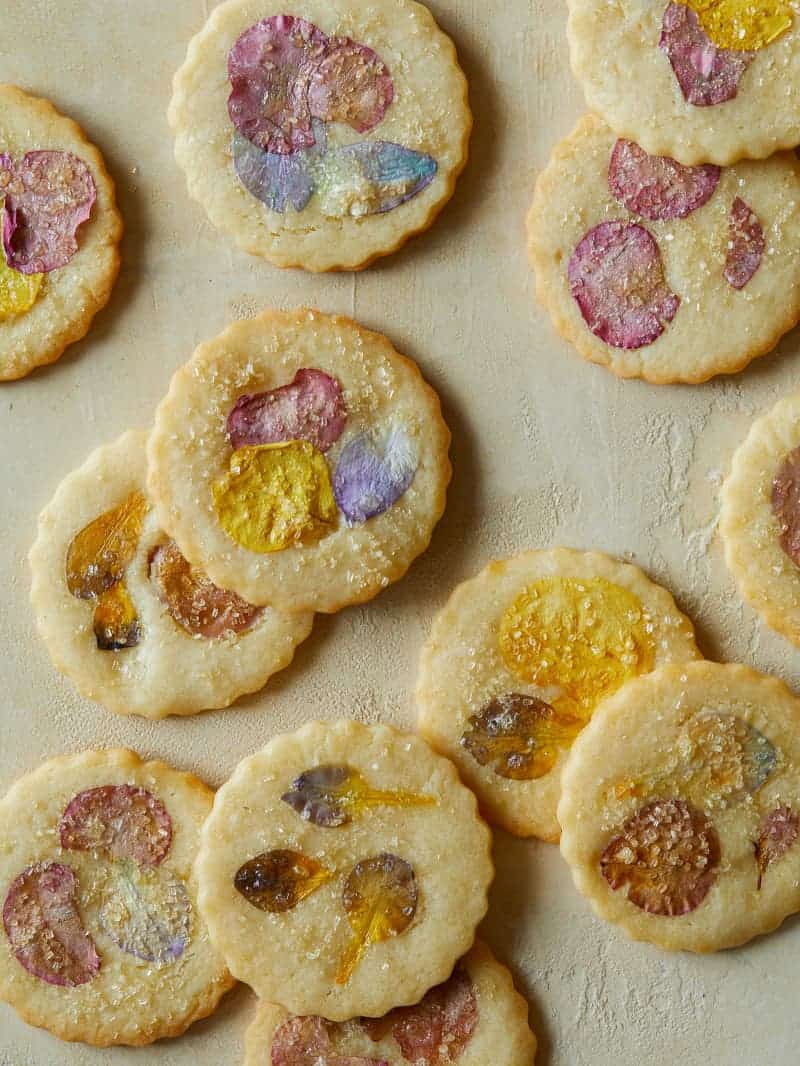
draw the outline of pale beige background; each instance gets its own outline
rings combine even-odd
[[[604,370],[585,364],[557,339],[534,301],[525,256],[523,222],[536,169],[583,109],[581,96],[568,71],[564,5],[553,0],[434,0],[433,11],[456,42],[471,84],[476,121],[472,160],[453,201],[431,232],[362,276],[313,277],[279,271],[244,255],[211,230],[185,193],[164,118],[172,73],[208,9],[200,0],[5,0],[0,9],[0,78],[47,96],[83,123],[108,158],[128,226],[122,275],[111,302],[88,337],[52,368],[20,383],[0,386],[0,586],[6,591],[0,614],[0,786],[54,753],[120,742],[194,770],[218,785],[237,761],[275,733],[314,717],[349,715],[410,725],[417,653],[433,614],[454,584],[494,557],[532,546],[558,544],[600,548],[630,557],[667,585],[697,620],[706,654],[738,658],[798,683],[798,656],[739,603],[714,534],[719,477],[754,415],[800,382],[797,335],[738,378],[696,388],[660,388],[617,382]],[[271,304],[287,307],[303,304],[354,315],[416,359],[441,394],[454,436],[455,478],[448,511],[429,550],[404,581],[367,606],[321,620],[293,666],[262,694],[226,711],[159,723],[117,718],[83,701],[53,670],[32,626],[25,558],[40,510],[63,475],[130,424],[146,424],[175,367],[232,319]],[[797,1061],[795,1026],[800,922],[744,950],[704,959],[665,956],[601,924],[575,892],[556,849],[497,835],[498,877],[484,934],[528,995],[542,1046],[539,1066],[708,1066],[789,1066]],[[231,994],[219,1014],[180,1040],[140,1051],[69,1048],[23,1025],[0,1006],[1,1066],[237,1066],[252,999],[244,989]]]

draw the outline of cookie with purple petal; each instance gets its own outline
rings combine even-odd
[[[0,995],[30,1024],[43,1027],[62,1039],[100,1046],[147,1044],[162,1037],[179,1035],[195,1021],[211,1013],[233,981],[212,944],[197,905],[197,884],[192,868],[201,826],[211,809],[213,793],[195,777],[158,762],[143,762],[134,752],[116,749],[55,757],[16,782],[0,803]]]
[[[604,0],[569,0],[568,38],[573,71],[582,85],[590,109],[600,115],[619,135],[636,142],[652,155],[667,155],[686,165],[707,164],[728,165],[744,158],[761,159],[800,143],[800,15],[791,0],[646,0],[634,6],[608,3]]]
[[[367,7],[352,0],[304,0],[290,9],[256,7],[248,0],[229,0],[219,5],[190,45],[187,59],[175,77],[169,120],[175,135],[176,159],[186,175],[190,195],[204,207],[213,224],[232,237],[241,248],[283,267],[299,266],[311,271],[359,270],[429,226],[451,195],[466,160],[472,121],[467,99],[467,86],[451,40],[439,29],[428,9],[412,0],[378,0]]]
[[[366,601],[403,574],[425,548],[442,513],[451,472],[448,456],[450,435],[441,415],[439,400],[414,363],[397,353],[386,338],[342,317],[304,310],[271,313],[234,324],[217,339],[201,346],[174,378],[168,395],[159,407],[148,445],[148,489],[161,524],[190,564],[201,567],[211,580],[256,605],[270,603],[276,610],[334,612],[348,604]]]
[[[793,153],[779,153],[768,160],[746,160],[725,168],[711,164],[687,166],[670,157],[650,155],[638,143],[616,136],[601,119],[588,114],[554,150],[551,160],[538,179],[528,220],[529,256],[536,275],[537,295],[550,313],[557,331],[585,357],[624,377],[640,377],[653,383],[702,382],[718,374],[737,372],[756,357],[769,352],[800,318],[800,164]]]

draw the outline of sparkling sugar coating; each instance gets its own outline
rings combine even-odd
[[[681,0],[697,15],[705,32],[718,48],[742,51],[763,49],[791,28],[793,21],[793,8],[789,0]]]
[[[277,552],[289,547],[318,540],[331,530],[337,520],[338,514],[325,456],[307,441],[300,441],[244,447],[231,454],[229,472],[212,486],[215,509],[222,527],[235,542],[251,551],[262,553]]]
[[[400,935],[408,929],[417,913],[418,889],[413,867],[406,861],[391,853],[383,853],[378,856],[361,861],[353,869],[346,880],[342,894],[342,904],[352,930],[351,939],[342,957],[335,979],[337,984],[346,984],[358,964],[369,947]]]
[[[227,432],[232,448],[238,449],[246,445],[256,445],[301,440],[307,440],[322,452],[328,451],[342,435],[346,424],[347,411],[340,383],[336,378],[320,370],[304,368],[297,371],[291,383],[266,392],[239,397],[227,420]]]
[[[19,874],[8,889],[3,909],[4,928],[15,958],[27,972],[49,984],[65,987],[74,987],[90,981],[100,969],[101,961],[93,942],[85,930],[77,907],[78,883],[75,873],[69,866],[59,863],[36,863]]]
[[[764,817],[760,826],[758,838],[754,845],[756,862],[758,869],[758,890],[762,888],[763,881],[769,866],[781,860],[795,843],[800,835],[800,816],[788,804],[777,808]]]
[[[610,221],[601,223],[589,230],[575,248],[568,265],[568,278],[572,294],[589,329],[610,346],[626,349],[638,349],[654,342],[677,314],[681,298],[671,292],[665,278],[661,253],[654,237],[642,226],[630,222]]]
[[[498,635],[500,653],[507,667],[518,678],[532,684],[557,687],[579,712],[587,717],[600,700],[615,691],[626,681],[652,669],[655,662],[655,646],[651,623],[640,601],[631,591],[602,578],[580,579],[561,577],[543,578],[527,587],[507,609],[500,623]]]
[[[600,872],[614,891],[627,887],[627,900],[651,915],[676,917],[688,914],[702,903],[715,882],[721,857],[719,838],[713,824],[703,812],[678,799],[654,800],[642,807],[624,823],[619,835],[610,841],[600,856]]]
[[[722,170],[715,165],[685,166],[668,157],[650,155],[631,140],[618,139],[614,147],[609,164],[608,179],[609,188],[615,199],[633,213],[649,220],[668,220],[685,218],[708,202],[716,190]]]
[[[59,823],[60,842],[63,849],[97,852],[110,859],[129,860],[141,866],[156,866],[162,862],[170,849],[172,838],[172,821],[163,803],[150,792],[141,787],[126,784],[101,786],[78,793],[66,807]]]
[[[340,453],[333,479],[333,491],[339,507],[350,524],[362,523],[384,512],[402,497],[412,483],[418,466],[418,457],[414,443],[403,427],[398,425],[381,434],[362,433],[347,443]]]
[[[562,750],[568,749],[585,724],[585,718],[575,716],[562,709],[557,709],[537,697],[516,693],[509,693],[493,698],[479,713],[469,718],[470,727],[461,737],[460,743],[480,765],[489,767],[501,777],[516,781],[537,779],[548,773],[554,766]]]
[[[780,529],[779,542],[784,552],[796,565],[800,567],[800,446],[789,452],[783,459],[774,476],[771,494],[771,509],[778,522]]]
[[[734,800],[743,796],[755,794],[775,771],[778,763],[778,752],[768,738],[740,717],[730,714],[708,712],[695,716],[687,726],[686,735],[690,748],[686,772],[687,782],[701,801],[719,803],[724,800]]]
[[[342,1028],[317,1016],[291,1017],[281,1024],[272,1037],[271,1066],[390,1066],[387,1061],[362,1056],[342,1055],[337,1053],[332,1035]]]
[[[100,911],[100,922],[105,932],[121,950],[143,960],[163,964],[174,962],[182,955],[189,941],[192,923],[192,906],[182,880],[163,868],[143,867],[129,861],[113,863],[106,871],[102,883],[103,902]]]
[[[273,913],[282,913],[292,909],[333,877],[333,873],[316,860],[296,851],[285,849],[277,849],[257,856],[244,863],[237,871],[234,878],[234,887],[253,906],[261,910]]]
[[[735,289],[740,290],[744,288],[759,269],[766,246],[763,229],[757,215],[741,197],[735,197],[729,216],[729,236],[724,275],[729,284]]]
[[[149,506],[142,492],[134,491],[119,506],[102,514],[78,533],[69,545],[66,562],[66,581],[70,593],[78,598],[95,599],[121,580],[135,553]]]
[[[659,48],[667,54],[685,101],[694,107],[707,107],[724,103],[736,97],[741,79],[755,57],[753,52],[734,50],[718,47],[705,32],[696,13],[683,3],[674,2],[669,4],[664,14]]]
[[[292,784],[292,788],[280,798],[304,819],[318,826],[329,828],[342,826],[350,822],[353,817],[377,806],[404,808],[435,805],[437,801],[435,797],[404,792],[373,789],[359,772],[350,767],[341,765],[323,765],[304,772]]]

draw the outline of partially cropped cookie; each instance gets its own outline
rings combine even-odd
[[[193,867],[200,828],[211,807],[213,794],[199,779],[158,762],[143,762],[132,752],[119,749],[56,757],[15,783],[0,803],[0,894],[3,928],[0,932],[0,995],[30,1024],[43,1027],[63,1039],[103,1046],[119,1044],[140,1045],[181,1033],[195,1021],[210,1014],[233,981],[212,945],[197,906],[197,887]]]
[[[699,658],[691,624],[666,590],[650,581],[641,570],[600,553],[560,549],[528,552],[487,566],[477,577],[458,586],[434,622],[431,634],[422,652],[416,696],[419,710],[419,729],[432,745],[455,762],[464,781],[475,791],[485,816],[515,834],[557,842],[560,833],[556,810],[560,794],[560,776],[572,744],[591,717],[596,704],[629,680],[665,663]]]
[[[410,0],[379,0],[366,6],[358,0],[301,0],[287,8],[246,0],[231,0],[216,7],[203,30],[191,41],[186,61],[176,75],[169,119],[176,138],[175,155],[187,178],[190,195],[203,206],[213,224],[233,237],[239,246],[282,267],[298,266],[313,271],[360,268],[398,248],[408,237],[427,228],[450,197],[466,159],[472,121],[467,99],[467,85],[451,41],[439,28],[427,8]]]
[[[212,580],[256,604],[271,603],[278,609],[331,611],[369,599],[402,575],[427,545],[444,508],[451,470],[448,458],[450,434],[442,418],[438,397],[422,378],[416,365],[397,353],[386,338],[344,318],[305,310],[269,313],[233,325],[218,338],[199,347],[190,361],[174,375],[168,395],[159,407],[148,447],[148,486],[162,524],[191,563],[204,568]]]
[[[260,997],[298,1015],[318,1015],[337,1022],[357,1016],[381,1017],[394,1007],[416,1004],[429,989],[447,979],[458,959],[468,950],[487,907],[487,890],[493,874],[488,830],[479,817],[474,796],[462,785],[452,764],[433,753],[422,740],[385,727],[343,722],[310,724],[294,734],[277,737],[262,751],[244,760],[218,793],[203,835],[196,866],[202,911],[213,938],[235,976],[251,985]]]
[[[638,0],[634,5],[610,4],[605,0],[569,0],[568,34],[573,71],[583,87],[589,107],[601,115],[621,136],[631,138],[653,154],[667,154],[686,164],[711,163],[726,165],[743,158],[765,158],[777,150],[794,147],[800,140],[800,27],[796,6],[789,0]]]
[[[358,1018],[342,1023],[331,1023],[318,1016],[296,1017],[269,1003],[261,1003],[246,1035],[245,1066],[290,1066],[295,1063],[332,1062],[346,1066],[450,1066],[487,1066],[533,1066],[537,1042],[528,1025],[528,1004],[515,990],[510,973],[494,959],[487,947],[478,942],[456,967],[452,975],[442,984],[430,990],[418,1005],[400,1008],[379,1019]]]
[[[746,161],[722,169],[712,165],[684,167],[671,158],[650,156],[634,142],[619,138],[600,119],[588,114],[556,149],[538,180],[528,220],[529,255],[536,274],[537,294],[559,331],[583,356],[623,377],[640,377],[654,383],[702,382],[718,374],[739,371],[757,356],[767,353],[800,318],[800,163],[793,153],[778,154],[766,161]]]
[[[67,477],[40,516],[38,537],[31,551],[32,601],[38,627],[56,666],[68,675],[82,694],[118,712],[157,718],[227,706],[240,696],[261,689],[270,676],[290,663],[297,645],[309,635],[314,617],[309,613],[282,613],[270,607],[258,607],[213,584],[203,571],[191,566],[160,527],[146,491],[145,431],[128,431],[114,443],[97,449],[79,469]]]
[[[3,84],[0,88],[0,204],[2,239],[0,254],[0,381],[21,378],[37,367],[57,360],[67,346],[85,336],[96,313],[106,304],[119,269],[118,245],[123,226],[115,204],[115,188],[101,155],[76,123],[60,114],[50,102],[32,96],[13,86]]]
[[[562,826],[561,849],[576,883],[599,916],[616,923],[633,939],[649,941],[665,949],[707,952],[736,946],[775,928],[800,905],[800,702],[783,683],[741,666],[702,662],[670,666],[630,683],[604,702],[573,748],[562,777],[563,795],[557,812]]]

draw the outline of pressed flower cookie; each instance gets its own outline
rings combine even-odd
[[[577,885],[599,916],[619,924],[632,939],[649,941],[665,949],[705,952],[736,946],[774,929],[800,906],[800,701],[783,683],[741,666],[701,662],[668,666],[628,684],[604,702],[573,748],[564,770],[558,814],[562,826],[561,849]]]
[[[422,378],[416,365],[398,354],[386,338],[344,318],[305,311],[268,312],[255,319],[236,323],[216,339],[199,347],[190,362],[175,374],[168,395],[159,407],[148,447],[150,492],[161,522],[191,563],[203,567],[212,580],[256,604],[272,603],[279,609],[333,612],[348,604],[366,601],[404,574],[416,556],[423,552],[443,511],[451,470],[448,458],[450,434],[442,419],[438,397]]]
[[[445,982],[429,991],[418,1005],[399,1008],[380,1019],[357,1018],[343,1023],[331,1023],[318,1016],[296,1017],[269,1003],[261,1003],[246,1035],[245,1066],[295,1066],[300,1063],[330,1062],[346,1066],[456,1066],[533,1066],[537,1041],[528,1024],[528,1004],[515,990],[510,973],[494,959],[489,950],[478,941]]]
[[[106,304],[119,269],[118,245],[123,227],[116,207],[114,186],[101,155],[74,121],[61,115],[48,101],[31,96],[14,86],[0,85],[0,204],[2,239],[0,254],[0,381],[21,378],[37,367],[57,360],[67,346],[85,336],[95,314]]]
[[[584,90],[589,107],[602,116],[619,135],[632,139],[652,154],[666,154],[688,165],[707,163],[726,165],[743,158],[766,158],[778,149],[795,147],[800,141],[800,28],[798,6],[789,0],[636,0],[613,4],[605,0],[569,0],[568,36],[573,70]]]
[[[472,121],[467,99],[467,85],[452,44],[425,7],[410,0],[376,0],[368,5],[352,0],[300,0],[286,8],[248,0],[231,0],[216,7],[203,30],[192,40],[185,63],[176,75],[168,119],[176,137],[176,159],[186,175],[190,195],[203,206],[214,225],[232,235],[239,247],[282,267],[299,266],[312,271],[361,268],[398,248],[410,236],[428,227],[450,196],[466,160]]]
[[[269,607],[257,607],[213,584],[202,571],[190,566],[175,544],[160,528],[146,493],[145,431],[128,431],[114,443],[97,449],[79,469],[68,476],[40,516],[38,537],[30,553],[33,605],[38,627],[56,666],[71,678],[81,693],[119,713],[135,713],[152,718],[227,706],[239,696],[261,688],[272,674],[289,664],[297,645],[310,633],[314,617],[309,613],[281,613]]]
[[[720,527],[727,562],[742,595],[762,616],[766,623],[800,647],[800,393],[779,400],[773,409],[754,423],[747,437],[734,454],[731,471],[722,487]]]
[[[666,590],[648,580],[641,570],[600,553],[559,549],[529,552],[489,565],[475,578],[458,586],[436,619],[422,654],[416,695],[421,733],[436,749],[456,762],[463,780],[476,793],[485,816],[511,832],[555,842],[560,838],[556,810],[560,792],[560,775],[571,745],[591,716],[596,704],[631,678],[668,662],[700,658],[691,625]]]
[[[197,907],[196,879],[192,869],[200,828],[211,808],[213,794],[199,779],[158,762],[143,762],[134,752],[118,749],[57,757],[17,781],[0,803],[0,896],[4,929],[0,930],[0,997],[13,1006],[23,1019],[64,1039],[102,1046],[117,1044],[139,1045],[181,1033],[193,1022],[210,1014],[233,981],[210,941]]]
[[[296,1015],[317,1015],[338,1022],[360,1015],[380,1017],[395,1007],[416,1004],[431,987],[445,980],[474,939],[475,929],[487,909],[487,890],[493,874],[489,831],[479,817],[474,796],[460,782],[454,767],[416,737],[403,735],[388,727],[345,722],[312,723],[293,734],[276,737],[262,751],[244,760],[219,792],[204,830],[196,867],[200,888],[200,905],[211,934],[235,976],[251,985],[259,996]]]
[[[684,167],[669,158],[648,156],[638,145],[618,137],[596,116],[587,115],[558,147],[539,178],[528,220],[530,261],[536,273],[537,293],[559,331],[583,356],[623,377],[640,377],[654,383],[702,382],[718,374],[736,372],[767,351],[800,319],[800,163],[793,153],[781,153],[766,161],[746,161],[724,169],[713,166]]]

